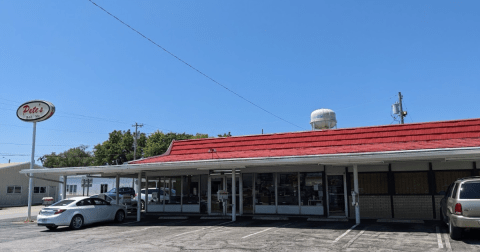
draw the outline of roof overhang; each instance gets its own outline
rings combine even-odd
[[[269,157],[249,158],[223,159],[218,159],[187,161],[168,162],[144,164],[130,164],[114,166],[99,166],[79,167],[57,168],[49,168],[29,170],[30,169],[21,170],[20,173],[25,174],[29,173],[36,174],[73,175],[99,174],[102,176],[115,176],[116,174],[130,176],[139,172],[156,171],[170,171],[191,169],[202,170],[212,170],[239,169],[248,167],[263,166],[300,165],[312,164],[342,166],[356,164],[373,164],[412,161],[441,161],[480,160],[480,147],[469,147],[465,148],[452,148],[436,149],[395,151],[381,152],[356,153],[318,155],[296,156]]]

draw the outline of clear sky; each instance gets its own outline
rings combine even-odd
[[[276,133],[309,130],[310,112],[321,107],[336,111],[339,128],[393,124],[390,107],[397,99],[398,91],[402,92],[408,116],[404,119],[407,123],[471,118],[479,118],[480,70],[480,1],[187,1],[117,1],[93,0],[99,5],[167,50],[231,90],[278,117],[273,116],[233,94],[170,55],[107,14],[87,0],[67,1],[20,1],[0,0],[0,163],[30,161],[33,124],[21,121],[16,117],[16,109],[24,102],[35,99],[50,101],[56,106],[56,114],[47,121],[37,123],[36,157],[83,145],[93,146],[108,139],[108,133],[114,130],[129,130],[136,121],[145,125],[140,131],[151,133],[155,131],[218,134],[230,132],[235,136],[265,133]]]

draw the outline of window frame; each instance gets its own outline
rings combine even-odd
[[[9,194],[16,194],[14,195],[22,194],[22,186],[14,185],[9,185],[11,186],[7,186],[7,188],[6,193]],[[13,188],[12,191],[13,192],[9,192],[9,187]],[[20,188],[20,192],[16,192],[17,187],[18,188]]]
[[[34,190],[34,194],[45,194],[47,193],[46,188],[46,186],[35,186],[33,192]],[[43,190],[44,188],[43,193],[41,189],[43,188]],[[37,189],[37,192],[35,192],[35,189]]]

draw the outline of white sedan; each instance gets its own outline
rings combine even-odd
[[[84,224],[88,224],[105,221],[113,221],[122,222],[125,220],[126,212],[125,206],[112,204],[104,200],[98,198],[82,197],[76,197],[62,200],[52,205],[42,209],[37,216],[37,224],[40,226],[46,226],[49,230],[53,230],[60,226],[70,226],[71,229],[80,229]]]

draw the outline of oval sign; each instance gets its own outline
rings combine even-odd
[[[21,105],[17,110],[17,116],[20,120],[30,122],[36,122],[43,121],[49,118],[53,115],[55,111],[55,107],[52,103],[45,101],[38,100],[34,100],[25,103]]]

